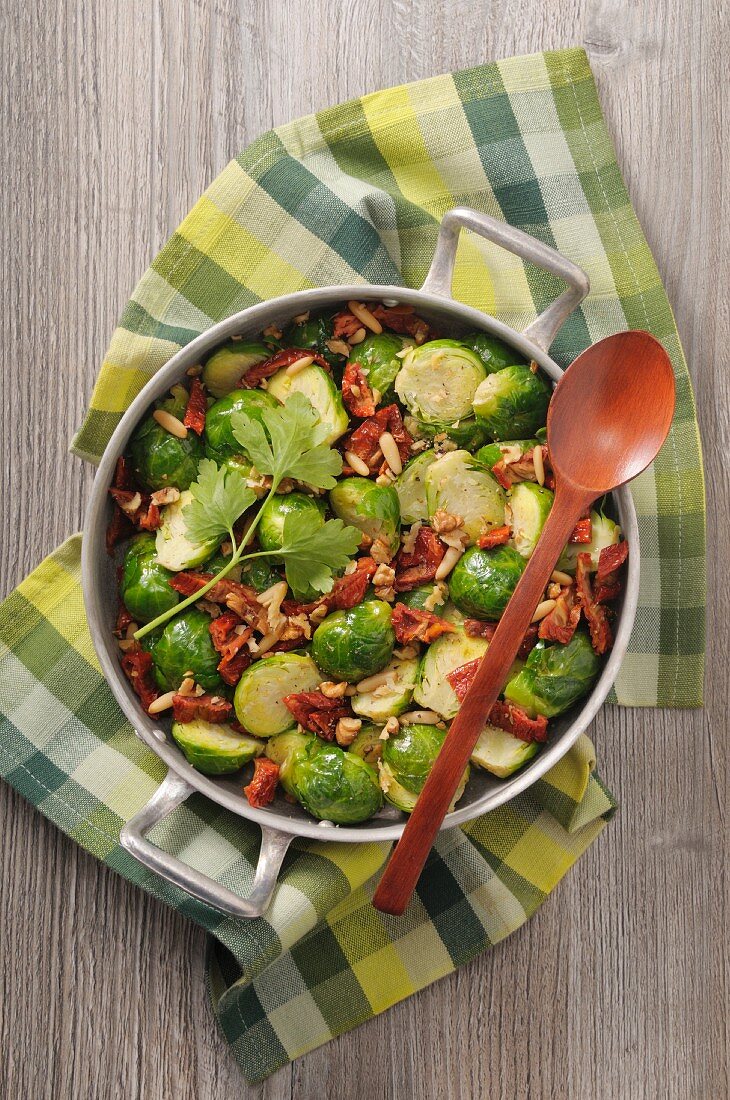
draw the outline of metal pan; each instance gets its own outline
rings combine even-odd
[[[363,825],[325,830],[298,806],[289,804],[280,796],[266,809],[253,809],[246,800],[239,777],[210,778],[192,769],[163,726],[143,711],[122,672],[112,628],[116,612],[117,587],[114,562],[106,555],[104,537],[112,509],[108,491],[118,456],[123,453],[131,433],[152,402],[185,376],[186,368],[200,362],[215,347],[234,334],[252,338],[272,323],[281,323],[306,310],[339,307],[353,298],[366,301],[387,299],[410,304],[449,335],[481,330],[496,336],[538,363],[555,382],[562,372],[547,352],[560,326],[588,293],[590,281],[583,271],[554,250],[522,232],[482,214],[459,207],[444,215],[431,268],[420,291],[394,286],[335,286],[293,293],[253,306],[210,328],[175,355],[146,385],[124,416],[108,444],[96,476],[86,516],[82,557],[83,594],[92,638],[105,676],[118,702],[141,740],[167,764],[169,773],[152,799],[122,830],[120,842],[141,863],[185,891],[222,912],[242,919],[260,916],[268,906],[287,847],[294,837],[355,843],[397,840],[404,828],[404,817],[390,806]],[[511,779],[502,781],[475,769],[458,809],[446,816],[442,828],[452,828],[497,807],[524,790],[555,765],[592,721],[616,676],[626,649],[636,609],[639,579],[639,552],[636,516],[628,490],[621,489],[614,495],[619,521],[631,545],[626,589],[618,615],[615,645],[594,688],[580,709],[553,722],[551,741],[531,763]],[[451,283],[460,228],[466,228],[566,281],[568,288],[521,334],[490,316],[451,299]],[[234,813],[258,824],[262,831],[261,849],[252,891],[246,900],[151,843],[146,834],[196,791]]]

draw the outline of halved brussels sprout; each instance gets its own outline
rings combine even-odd
[[[481,620],[496,620],[500,618],[525,568],[525,559],[513,548],[507,545],[484,550],[474,547],[468,550],[458,561],[449,578],[449,587],[451,599],[464,614]]]
[[[162,511],[162,524],[156,533],[156,550],[158,562],[169,570],[178,571],[195,568],[207,560],[219,546],[222,538],[212,538],[199,543],[194,542],[188,537],[184,512],[185,508],[192,503],[194,498],[189,490],[184,490],[177,501],[164,507]]]
[[[235,689],[234,706],[238,721],[254,736],[266,738],[282,733],[292,726],[292,716],[283,702],[284,697],[290,694],[315,690],[321,681],[319,672],[309,656],[293,653],[278,653],[258,660],[244,671]]]
[[[586,544],[574,544],[568,543],[565,547],[557,564],[557,569],[573,573],[576,569],[578,554],[588,552],[591,556],[591,567],[594,572],[597,568],[601,550],[607,546],[618,543],[621,532],[620,526],[609,517],[592,510],[590,514],[592,529],[591,541]]]
[[[361,477],[352,477],[339,481],[328,496],[333,513],[346,524],[360,530],[374,541],[380,539],[389,547],[392,554],[396,553],[398,547],[400,527],[400,507],[398,495],[393,486],[377,485],[374,481]]]
[[[173,574],[156,561],[155,537],[151,534],[141,534],[131,542],[125,554],[120,591],[121,598],[134,620],[140,623],[149,622],[175,605],[179,602],[179,594],[168,584]]]
[[[371,334],[351,351],[350,360],[359,364],[365,370],[369,387],[378,390],[381,395],[382,403],[387,404],[393,395],[393,384],[402,364],[397,354],[404,348],[404,339],[391,333],[384,332],[380,334]]]
[[[487,433],[474,416],[470,416],[451,425],[441,422],[436,422],[429,424],[418,421],[418,434],[419,438],[435,439],[436,436],[444,435],[461,449],[473,452],[483,444],[487,438]]]
[[[376,770],[358,755],[343,751],[340,747],[313,738],[303,751],[294,754],[291,766],[291,783],[295,796],[309,813],[316,818],[343,825],[357,824],[370,818],[382,808],[382,797]]]
[[[499,338],[482,333],[476,333],[461,337],[461,341],[478,355],[488,373],[492,374],[509,365],[527,363],[526,357]]]
[[[532,555],[555,498],[553,492],[533,482],[519,482],[510,491],[507,513],[512,531],[511,542],[519,554],[526,559]]]
[[[445,738],[446,731],[432,725],[415,724],[402,727],[396,735],[391,735],[384,743],[380,773],[380,784],[387,800],[404,812],[412,812],[418,796],[421,792]],[[468,779],[469,771],[467,767],[449,809],[451,811],[462,794]]]
[[[271,353],[264,344],[239,340],[231,340],[213,352],[205,363],[202,374],[202,380],[208,390],[214,397],[219,398],[239,388],[241,380],[249,368],[269,358]]]
[[[266,409],[279,408],[279,402],[267,392],[259,389],[239,389],[234,390],[218,400],[207,410],[205,427],[206,455],[219,463],[223,458],[233,455],[237,456],[243,454],[243,448],[233,434],[231,420],[234,413],[242,412],[251,419],[263,424],[263,413]]]
[[[358,693],[351,698],[352,710],[358,715],[369,718],[375,722],[385,722],[389,717],[399,715],[406,710],[411,701],[419,667],[419,660],[415,658],[405,658],[393,657],[389,665],[383,670],[382,675],[387,675],[387,680],[382,684],[369,691]]]
[[[186,676],[192,674],[195,681],[207,691],[222,689],[222,681],[217,669],[220,658],[212,643],[209,629],[211,617],[193,606],[186,609],[168,622],[161,634],[150,643],[149,649],[153,658],[155,677],[163,691],[176,690]]]
[[[426,475],[426,495],[429,515],[433,516],[439,510],[462,516],[464,522],[463,529],[473,544],[484,530],[504,524],[505,504],[505,494],[495,478],[488,472],[474,465],[472,457],[467,451],[457,450],[444,454],[429,466]]]
[[[415,702],[422,708],[434,711],[447,719],[454,718],[459,708],[459,701],[446,677],[457,668],[484,655],[488,644],[485,639],[471,637],[459,626],[456,633],[443,634],[429,646],[422,660],[413,697]]]
[[[440,616],[448,598],[448,586],[444,581],[433,584],[427,584],[398,595],[398,601],[413,609],[429,611]]]
[[[489,438],[496,441],[531,436],[545,423],[551,394],[550,385],[538,374],[532,372],[529,366],[515,365],[506,367],[487,377],[479,386],[473,398],[473,406],[477,419],[484,428]]]
[[[333,366],[341,366],[345,360],[344,356],[332,351],[328,346],[327,341],[333,339],[333,322],[332,315],[322,314],[312,314],[307,320],[289,325],[284,332],[281,342],[282,346],[286,348],[291,347],[315,351],[322,356]]]
[[[292,392],[301,392],[309,399],[317,415],[318,419],[327,429],[327,435],[323,441],[331,445],[348,430],[349,420],[343,405],[341,394],[328,374],[318,365],[314,364],[293,375],[286,374],[286,367],[279,371],[269,380],[268,392],[284,404]]]
[[[521,455],[533,449],[538,443],[537,439],[513,440],[489,443],[479,448],[474,455],[474,459],[489,470],[503,458],[506,450],[513,448],[519,448]]]
[[[600,670],[601,662],[592,647],[588,635],[582,630],[576,632],[570,642],[565,645],[557,643],[548,645],[541,640],[531,652],[523,669],[509,680],[504,690],[504,698],[523,708],[530,716],[543,715],[549,718],[561,714],[580,698],[589,692]]]
[[[150,492],[169,487],[186,490],[197,477],[199,460],[203,457],[203,443],[196,433],[189,431],[184,440],[174,436],[156,422],[153,416],[149,414],[135,430],[131,438],[128,449],[132,471],[141,486]],[[185,406],[173,401],[160,403],[160,407],[179,417],[184,416]]]
[[[383,742],[380,737],[383,726],[365,723],[358,732],[354,740],[347,750],[364,759],[367,763],[375,765],[382,755]]]
[[[538,741],[527,742],[500,728],[487,724],[479,737],[471,757],[471,763],[500,778],[507,778],[535,756],[539,748]]]
[[[437,457],[433,450],[429,449],[411,459],[397,478],[393,486],[398,496],[400,508],[401,523],[409,525],[419,520],[424,521],[428,518],[428,510],[426,502],[426,472]]]
[[[204,774],[215,775],[236,772],[264,751],[265,743],[233,730],[228,724],[215,724],[199,719],[189,722],[172,722],[172,736],[191,765]]]
[[[486,373],[479,356],[456,340],[442,339],[428,342],[410,349],[404,357],[401,368],[395,380],[395,391],[414,417],[425,424],[442,424],[451,425],[472,415],[472,400]]]
[[[319,668],[339,681],[357,682],[385,668],[391,658],[395,642],[395,636],[391,623],[391,609],[388,603],[374,598],[347,610],[338,610],[327,616],[315,631],[312,641],[312,657]]]
[[[305,750],[308,744],[315,739],[313,735],[300,733],[292,729],[273,736],[265,742],[264,754],[279,766],[279,780],[284,791],[291,796],[295,796],[291,781],[291,771],[294,758]]]

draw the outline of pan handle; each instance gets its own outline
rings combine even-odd
[[[522,259],[564,279],[570,285],[521,335],[547,352],[558,331],[569,315],[588,294],[590,287],[589,278],[583,270],[549,246],[507,223],[470,209],[457,207],[446,212],[441,222],[435,250],[430,268],[421,290],[451,298],[451,287],[460,228],[465,228],[503,247]]]
[[[120,836],[121,846],[147,868],[204,903],[232,917],[248,919],[261,916],[268,907],[283,859],[293,835],[262,826],[262,842],[252,890],[247,899],[242,898],[203,873],[187,865],[176,857],[165,852],[146,839],[146,833],[163,820],[195,791],[194,787],[171,770],[148,803],[123,827]]]

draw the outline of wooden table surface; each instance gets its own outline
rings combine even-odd
[[[270,126],[363,92],[514,54],[578,44],[587,47],[628,187],[666,283],[694,378],[704,439],[709,498],[710,575],[708,705],[703,712],[604,710],[592,728],[604,777],[622,801],[619,816],[532,921],[505,943],[421,994],[252,1088],[246,1087],[207,1007],[202,931],[97,863],[2,785],[2,837],[0,899],[0,1096],[33,1100],[284,1098],[571,1098],[577,1100],[727,1097],[727,888],[723,878],[728,631],[728,379],[730,248],[728,194],[727,6],[720,0],[529,0],[505,3],[451,0],[6,0],[1,9],[2,105],[2,450],[0,589],[5,593],[81,522],[93,470],[66,454],[110,334],[135,281],[202,190],[237,151]]]

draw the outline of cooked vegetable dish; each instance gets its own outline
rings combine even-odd
[[[506,344],[482,332],[447,338],[407,306],[352,302],[336,314],[300,314],[283,329],[272,325],[254,341],[233,338],[187,375],[138,425],[115,472],[107,550],[120,554],[117,635],[123,669],[146,712],[172,718],[171,734],[191,765],[210,776],[237,772],[252,807],[267,806],[280,791],[320,821],[347,826],[365,821],[389,805],[410,813],[552,507],[554,482],[544,432],[551,387],[540,371]],[[527,763],[549,737],[549,723],[590,691],[612,642],[611,620],[628,548],[615,521],[598,509],[580,519],[560,559],[472,757],[471,765],[505,779]],[[466,769],[457,799],[470,779]]]

